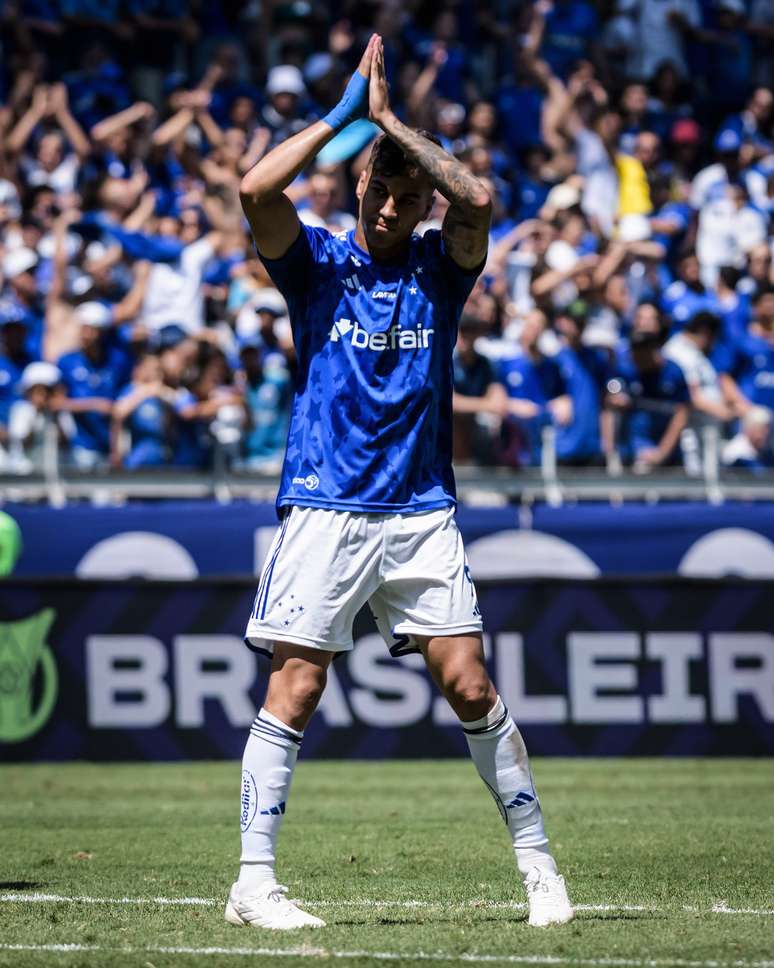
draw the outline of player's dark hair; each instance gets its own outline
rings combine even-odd
[[[400,146],[385,134],[381,134],[374,142],[369,159],[369,165],[373,170],[386,177],[394,177],[404,175],[415,177],[421,169],[417,164],[404,153]],[[414,129],[416,133],[432,142],[440,147],[441,143],[437,136],[425,129]]]

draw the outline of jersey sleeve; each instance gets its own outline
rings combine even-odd
[[[257,252],[270,277],[288,304],[289,308],[303,299],[312,287],[315,267],[331,260],[327,244],[331,234],[325,229],[309,226],[301,222],[299,234],[285,254],[278,259],[270,259]]]
[[[458,265],[447,252],[443,239],[441,230],[428,230],[422,240],[425,247],[426,256],[434,265],[443,281],[444,286],[450,294],[460,310],[470,294],[477,279],[483,270],[486,260],[482,261],[480,265],[471,269],[466,269]]]

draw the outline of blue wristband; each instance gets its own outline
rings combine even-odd
[[[322,120],[337,131],[359,118],[365,116],[367,109],[367,96],[369,80],[356,71],[351,78],[340,101]]]

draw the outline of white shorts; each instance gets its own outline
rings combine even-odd
[[[481,632],[482,619],[453,508],[406,514],[359,513],[293,506],[284,518],[265,562],[244,639],[250,648],[271,655],[274,642],[290,642],[335,653],[353,649],[353,622],[360,609],[368,602],[380,632],[393,656],[419,651],[414,636],[426,637]]]

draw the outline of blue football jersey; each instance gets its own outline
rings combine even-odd
[[[367,512],[416,512],[455,504],[455,488],[452,467],[452,356],[460,312],[480,270],[464,271],[445,252],[440,231],[412,237],[404,262],[379,263],[355,243],[353,232],[333,236],[328,230],[302,225],[299,236],[282,259],[263,259],[269,274],[288,303],[298,365],[287,447],[277,506],[297,505]]]

